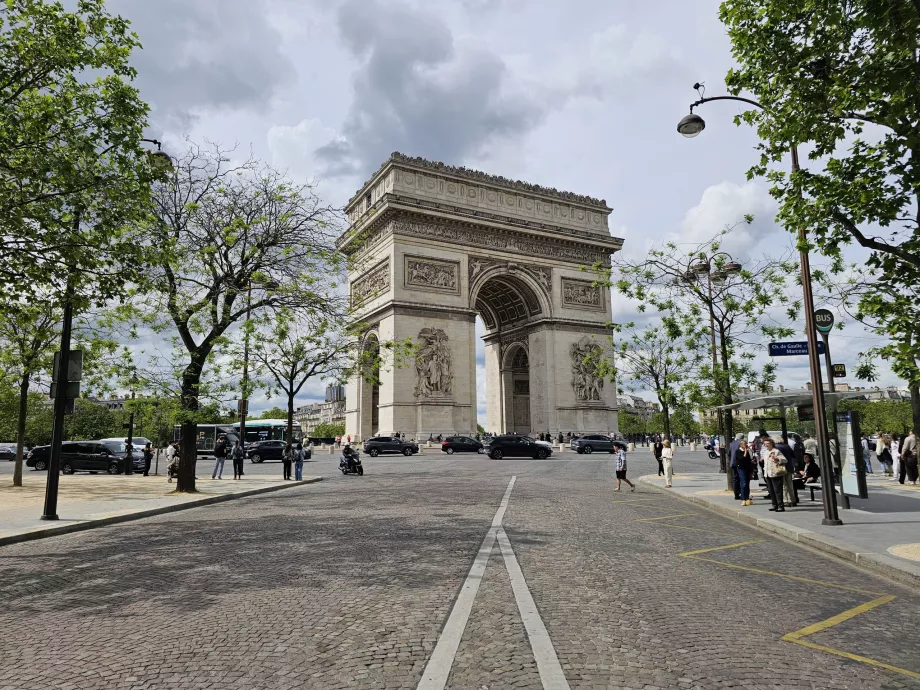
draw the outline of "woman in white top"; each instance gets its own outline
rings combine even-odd
[[[670,440],[665,439],[662,443],[661,455],[666,481],[665,488],[671,488],[672,484],[673,469],[672,465],[673,457],[673,449]]]

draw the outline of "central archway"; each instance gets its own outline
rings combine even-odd
[[[531,370],[530,336],[539,322],[551,316],[551,301],[537,278],[517,266],[491,266],[483,270],[471,286],[471,304],[482,319],[485,330],[483,338],[485,345],[486,429],[492,432],[530,434],[539,432],[535,425],[542,416],[533,408],[531,392],[533,378]]]

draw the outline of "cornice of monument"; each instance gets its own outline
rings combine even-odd
[[[352,225],[339,238],[336,243],[338,250],[343,251],[361,235],[366,242],[385,224],[405,214],[427,216],[441,224],[461,225],[473,229],[491,229],[501,232],[524,236],[537,241],[553,243],[586,246],[597,251],[605,251],[608,255],[620,250],[624,241],[611,235],[576,230],[534,221],[526,221],[508,216],[480,211],[388,193],[378,200],[371,209],[372,213]]]
[[[366,181],[346,205],[346,210],[364,195],[366,189],[389,167],[396,165],[452,177],[511,191],[540,195],[547,198],[585,206],[609,214],[613,209],[607,206],[606,200],[570,192],[491,174],[462,166],[455,166],[418,157],[413,157],[394,151],[390,156]]]

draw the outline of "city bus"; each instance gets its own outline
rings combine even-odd
[[[219,424],[198,424],[196,430],[196,446],[198,455],[212,455],[217,440],[221,435],[225,436],[231,447],[235,441],[239,440],[239,422]],[[246,421],[246,439],[244,445],[259,441],[272,440],[286,440],[287,421],[278,419],[255,419]],[[293,443],[302,439],[300,425],[295,422],[294,426]],[[174,440],[179,442],[181,433],[181,426],[177,424],[174,428]]]

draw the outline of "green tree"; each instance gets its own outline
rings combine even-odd
[[[74,413],[65,417],[65,438],[72,440],[87,440],[114,437],[128,437],[123,425],[127,420],[127,416],[118,411],[109,410],[106,406],[81,398],[75,401]]]
[[[479,434],[483,434],[485,433],[485,429],[481,426],[483,425],[477,423],[477,431]]]
[[[339,424],[321,423],[313,429],[310,435],[315,438],[334,438],[345,434],[345,424]]]
[[[62,3],[39,0],[7,0],[0,5],[0,252],[5,260],[0,279],[5,301],[53,290],[63,292],[67,286],[74,298],[89,292],[100,300],[124,293],[125,275],[137,266],[138,245],[126,230],[130,221],[146,211],[153,169],[141,144],[148,109],[131,82],[136,74],[129,64],[130,52],[139,45],[124,19],[106,14],[103,0],[78,0],[74,13],[66,11]]]
[[[283,419],[287,418],[287,412],[285,409],[275,406],[262,412],[259,419]]]
[[[335,314],[328,296],[334,289],[342,259],[334,250],[335,213],[324,205],[309,186],[292,184],[281,174],[251,159],[231,166],[225,153],[216,145],[206,151],[194,145],[176,164],[168,179],[154,186],[154,220],[144,226],[145,243],[154,249],[152,259],[137,290],[132,295],[135,308],[158,333],[173,332],[177,358],[178,390],[181,407],[182,443],[177,492],[195,491],[195,443],[191,442],[203,395],[202,378],[214,354],[229,346],[228,333],[235,324],[254,316],[283,309],[312,312],[326,309]]]
[[[755,355],[752,344],[766,337],[777,338],[792,335],[794,330],[770,317],[770,311],[783,307],[789,320],[794,319],[801,304],[787,293],[788,277],[794,274],[796,264],[785,258],[764,258],[748,266],[741,266],[720,249],[723,238],[734,230],[733,226],[724,229],[711,239],[687,249],[672,242],[650,249],[646,258],[635,261],[624,258],[614,263],[615,281],[608,277],[605,282],[622,294],[637,301],[642,312],[651,306],[664,314],[681,314],[680,331],[690,351],[697,352],[709,347],[712,357],[709,363],[699,357],[698,377],[686,387],[688,395],[701,408],[732,403],[735,388],[742,382],[765,388],[772,379],[774,367],[771,363],[759,370],[752,365]],[[732,415],[724,414],[726,438],[732,435]]]
[[[736,119],[756,127],[760,139],[760,160],[748,173],[767,177],[772,183],[771,192],[780,202],[780,219],[790,231],[804,227],[820,251],[834,261],[833,270],[843,269],[843,249],[855,244],[869,251],[860,279],[867,289],[859,291],[857,309],[891,343],[876,350],[910,386],[914,428],[920,432],[920,341],[917,287],[920,283],[920,151],[920,4],[914,0],[808,0],[725,0],[719,14],[726,25],[738,67],[729,72],[726,81],[731,93],[752,92],[766,109],[745,112]],[[811,163],[808,168],[789,175],[772,166],[788,154],[791,145],[808,144]]]
[[[681,323],[681,319],[671,314],[664,314],[659,323],[638,329],[633,322],[623,325],[613,324],[613,368],[606,372],[601,366],[601,373],[612,380],[618,381],[634,390],[653,390],[661,406],[660,431],[670,438],[672,431],[670,418],[671,412],[682,400],[682,389],[688,378],[694,375],[699,366],[699,349],[696,343],[690,343],[682,336],[686,327],[692,328],[692,324]]]
[[[0,318],[0,365],[18,378],[18,409],[16,413],[17,423],[15,438],[17,447],[12,486],[22,487],[23,460],[26,432],[30,386],[37,374],[46,371],[51,365],[54,350],[53,343],[58,334],[61,315],[60,309],[45,303],[30,303],[17,302],[6,305],[4,318]]]
[[[353,367],[349,357],[355,350],[350,338],[335,324],[335,320],[344,320],[345,314],[332,314],[328,317],[295,317],[290,310],[282,310],[267,326],[268,331],[264,337],[257,338],[252,356],[259,370],[265,373],[270,380],[269,395],[278,389],[287,397],[287,411],[277,410],[282,413],[279,418],[287,419],[287,438],[293,438],[294,400],[311,378],[340,379]],[[330,296],[328,304],[333,304],[335,300]]]
[[[674,433],[681,435],[692,436],[697,436],[700,432],[700,424],[694,417],[691,409],[687,404],[682,404],[677,406],[671,417],[671,427]]]
[[[633,413],[623,411],[618,414],[618,426],[620,433],[627,434],[638,434],[645,433],[647,424],[646,420]]]

